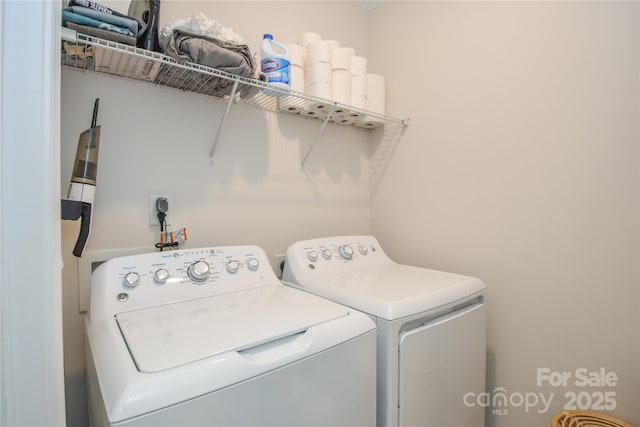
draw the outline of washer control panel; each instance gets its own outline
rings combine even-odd
[[[279,280],[273,271],[265,252],[257,246],[228,246],[158,252],[110,259],[98,267],[92,275],[91,290],[91,311],[97,305],[113,307],[106,311],[117,312],[166,304],[279,284]]]

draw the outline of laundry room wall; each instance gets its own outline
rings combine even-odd
[[[85,256],[104,251],[154,250],[159,228],[149,225],[149,199],[151,195],[170,195],[169,216],[172,230],[185,226],[189,235],[185,247],[258,244],[270,255],[283,254],[290,243],[302,239],[321,236],[368,232],[370,227],[369,182],[370,132],[329,124],[301,169],[300,161],[320,131],[321,121],[263,111],[243,104],[233,104],[215,150],[213,166],[209,164],[209,152],[226,104],[210,97],[64,68],[61,79],[61,192],[66,195],[79,135],[90,126],[94,99],[100,97],[98,121],[101,128],[97,184],[92,230]],[[275,40],[296,43],[304,32],[312,31],[356,49],[359,55],[367,56],[366,10],[351,2],[163,1],[161,5],[161,25],[189,17],[197,10],[240,34],[253,52],[258,52],[263,33],[273,33]],[[87,416],[84,380],[84,326],[79,304],[79,289],[88,284],[79,280],[78,260],[70,255],[78,233],[78,223],[63,221],[64,338],[68,426],[87,426]],[[130,1],[100,1],[106,5],[126,13]]]
[[[398,145],[375,147],[371,158],[386,157],[386,165],[372,189],[372,230],[395,261],[477,276],[488,286],[488,350],[487,395],[472,404],[489,404],[486,423],[490,426],[544,426],[563,407],[600,409],[639,424],[639,272],[639,6],[639,2],[437,2],[385,1],[369,14],[370,46],[374,53],[371,64],[388,77],[387,107],[401,116],[410,116],[413,121]]]

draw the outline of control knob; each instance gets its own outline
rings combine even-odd
[[[318,257],[318,253],[314,250],[310,250],[312,251],[307,252],[307,257],[309,261],[313,262],[317,261]]]
[[[168,271],[169,270],[163,269],[165,268],[160,268],[154,272],[154,281],[159,284],[163,284],[166,283],[170,275]]]
[[[350,260],[352,258],[353,254],[353,249],[348,245],[343,245],[338,248],[338,252],[341,257],[346,260]]]
[[[368,247],[364,245],[360,245],[359,248],[359,252],[363,255],[367,255],[368,253]]]
[[[132,287],[130,288],[136,287],[139,283],[139,279],[140,277],[138,273],[134,272],[128,272],[123,278],[123,284],[128,287]]]
[[[237,261],[233,260],[231,260],[227,262],[225,266],[227,271],[230,273],[236,273],[239,269],[240,265]]]
[[[331,250],[328,248],[324,248],[322,251],[322,255],[326,260],[330,260],[331,259],[333,254]]]
[[[246,262],[248,268],[253,271],[257,270],[259,266],[259,261],[257,258],[253,257],[251,258],[249,258]]]
[[[191,264],[188,268],[187,273],[190,278],[195,281],[205,281],[209,277],[210,271],[210,266],[206,261],[200,260]]]

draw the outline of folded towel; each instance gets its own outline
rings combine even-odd
[[[64,26],[68,22],[72,22],[77,24],[84,25],[114,32],[130,36],[134,36],[134,33],[130,29],[122,27],[98,20],[82,15],[66,10],[62,10],[62,23]]]
[[[93,36],[106,40],[114,41],[120,43],[135,46],[137,41],[136,37],[118,33],[111,31],[84,25],[80,25],[69,21],[67,21],[65,25],[70,28],[80,33],[88,35]]]
[[[231,43],[223,42],[214,38],[195,35],[179,30],[173,30],[171,36],[165,39],[165,43],[162,47],[166,54],[181,62],[186,61],[207,66],[236,75],[247,77],[251,77],[254,73],[254,63],[249,49],[247,45],[240,45]]]
[[[91,0],[70,0],[68,5],[69,7],[77,5],[80,6],[91,9],[111,15],[120,17],[133,19],[131,17],[127,16],[99,3],[95,2]]]
[[[81,6],[70,6],[70,7],[63,9],[78,14],[103,22],[115,25],[123,28],[127,28],[134,34],[136,34],[141,26],[139,22],[133,18],[125,17],[107,13]]]

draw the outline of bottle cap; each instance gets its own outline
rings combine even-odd
[[[266,39],[273,40],[273,36],[270,34],[264,34],[263,39]]]

